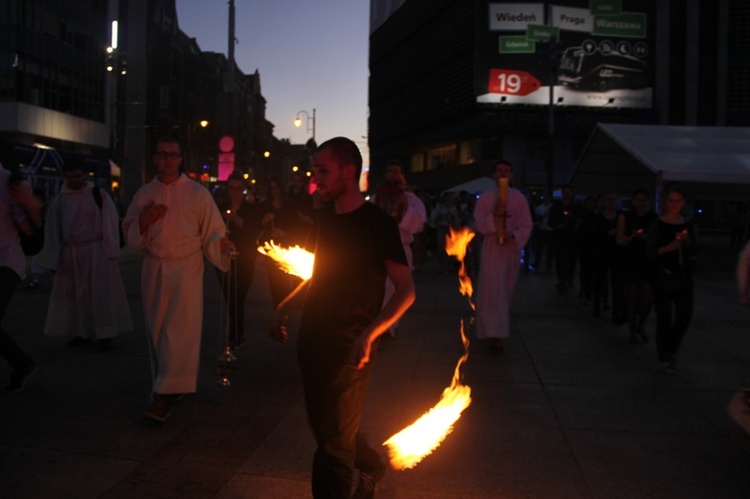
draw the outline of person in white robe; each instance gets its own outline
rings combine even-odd
[[[204,257],[215,266],[225,272],[229,269],[230,259],[237,249],[226,237],[226,226],[209,191],[180,172],[179,167],[182,161],[179,143],[171,139],[163,139],[158,142],[154,159],[157,169],[157,176],[137,191],[122,223],[128,246],[145,252],[142,270],[142,297],[150,349],[153,381],[151,405],[145,416],[158,421],[165,421],[171,413],[170,402],[174,399],[196,391],[199,366],[203,313],[203,281]]]
[[[45,240],[43,249],[35,258],[35,265],[55,271],[44,332],[48,336],[73,338],[67,345],[76,347],[97,340],[100,350],[105,351],[111,349],[111,340],[120,334],[133,330],[132,320],[118,264],[120,253],[119,218],[116,206],[108,194],[86,181],[82,166],[74,161],[68,161],[63,167],[65,182],[59,194],[50,204],[45,225]]]
[[[484,192],[477,201],[474,213],[476,228],[483,236],[479,275],[475,302],[476,308],[476,337],[481,340],[489,340],[490,347],[497,352],[501,352],[503,348],[502,340],[508,337],[510,328],[509,311],[515,288],[520,266],[521,252],[528,240],[533,229],[533,224],[527,199],[521,192],[513,188],[508,188],[507,193],[504,245],[500,245],[497,230],[497,215],[502,213],[497,189]],[[504,177],[510,182],[512,175],[512,166],[507,160],[498,160],[495,165],[494,178],[498,181]]]
[[[404,177],[402,164],[398,161],[392,160],[386,164],[385,179],[385,189],[379,189],[371,199],[372,202],[382,207],[397,221],[402,245],[406,255],[409,269],[413,270],[413,260],[411,244],[414,240],[414,235],[422,231],[427,219],[426,208],[420,198],[405,188],[406,182]],[[392,282],[388,278],[385,289],[384,304],[388,302],[395,292],[395,288]],[[388,330],[389,336],[395,338],[399,321],[396,321]],[[402,194],[393,200],[392,192]],[[388,199],[384,199],[384,194],[388,195]],[[382,194],[378,200],[378,192]]]

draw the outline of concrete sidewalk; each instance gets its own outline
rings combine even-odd
[[[606,317],[595,319],[573,294],[557,296],[552,273],[521,274],[513,310],[513,333],[502,356],[492,355],[476,342],[462,371],[464,383],[471,387],[473,401],[442,446],[412,470],[386,473],[378,498],[614,497],[737,498],[750,496],[750,439],[727,418],[725,409],[731,395],[750,375],[750,314],[736,302],[730,252],[717,247],[719,265],[705,267],[697,276],[695,317],[681,349],[678,374],[666,377],[659,369],[653,340],[646,345],[628,346],[626,326],[613,326]],[[246,308],[250,342],[239,352],[239,369],[229,388],[216,385],[216,357],[223,343],[219,333],[219,290],[213,270],[205,273],[206,308],[199,394],[181,401],[166,424],[158,425],[142,417],[150,390],[150,374],[139,290],[140,256],[128,253],[120,262],[137,331],[116,339],[111,352],[101,353],[95,347],[67,348],[64,340],[41,336],[51,279],[48,275],[41,290],[18,289],[4,325],[35,358],[40,366],[22,393],[0,397],[0,498],[167,497],[226,498],[308,498],[313,441],[306,423],[293,340],[284,345],[271,342],[266,335],[270,305],[263,266],[259,266]],[[383,441],[434,405],[449,382],[462,351],[459,333],[460,318],[472,315],[466,299],[459,295],[456,277],[427,271],[414,274],[419,298],[400,325],[399,338],[380,351],[363,425],[373,444]],[[6,383],[10,371],[3,366],[0,382]],[[653,336],[653,317],[648,332]]]

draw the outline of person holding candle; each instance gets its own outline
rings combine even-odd
[[[521,251],[526,244],[534,227],[527,199],[521,192],[508,186],[512,176],[512,166],[508,160],[501,160],[496,161],[493,176],[498,182],[498,189],[484,192],[477,201],[474,213],[477,230],[484,236],[483,240],[476,297],[476,335],[479,340],[488,340],[491,349],[499,354],[503,349],[503,339],[508,337],[510,328],[509,311],[520,267]]]
[[[623,248],[623,269],[625,277],[627,313],[630,335],[629,344],[637,344],[640,339],[644,343],[649,340],[644,328],[653,302],[652,288],[649,282],[649,264],[646,254],[646,242],[648,238],[648,228],[658,214],[648,209],[650,198],[648,190],[644,188],[639,188],[634,191],[631,198],[632,209],[624,212],[618,217],[617,236],[617,244]]]
[[[566,184],[561,189],[561,199],[555,202],[550,210],[549,224],[553,229],[553,244],[555,255],[557,277],[558,277],[557,287],[559,295],[564,295],[568,288],[572,287],[577,254],[577,233],[584,214],[580,206],[575,203],[575,191],[572,185]]]
[[[674,186],[668,189],[666,197],[666,212],[654,220],[649,227],[646,246],[648,256],[653,263],[651,276],[657,322],[656,327],[656,342],[658,358],[665,374],[672,374],[676,372],[675,357],[682,339],[691,321],[693,309],[693,282],[689,259],[697,253],[698,248],[695,228],[692,222],[684,218],[682,214],[685,204],[684,192],[678,187]]]

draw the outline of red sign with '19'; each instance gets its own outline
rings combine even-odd
[[[488,89],[489,93],[503,94],[525,96],[535,91],[540,88],[540,81],[528,72],[522,71],[498,69],[490,69],[490,73]]]

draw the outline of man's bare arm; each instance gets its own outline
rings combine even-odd
[[[395,292],[368,327],[362,333],[357,339],[350,352],[348,363],[358,369],[363,368],[370,358],[370,354],[373,342],[388,330],[408,309],[414,302],[416,297],[414,285],[409,267],[405,265],[387,259],[385,263],[388,275],[395,287]]]

